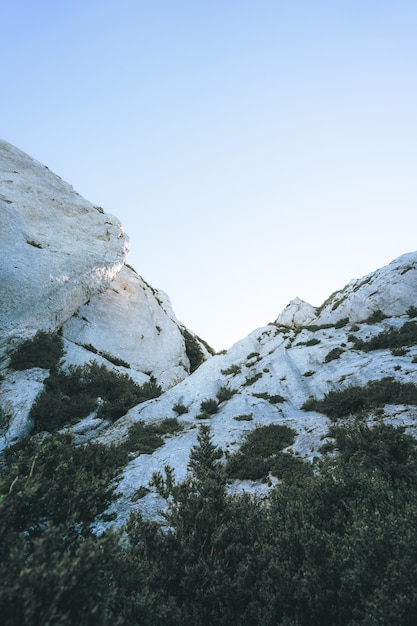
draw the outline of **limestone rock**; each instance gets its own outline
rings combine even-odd
[[[312,323],[316,317],[315,309],[312,305],[297,297],[298,298],[293,299],[277,317],[276,322],[279,325],[294,327],[298,327]]]
[[[56,330],[93,296],[107,288],[122,266],[128,250],[128,241],[118,220],[79,196],[74,190],[46,167],[6,142],[0,140],[0,274],[1,288],[0,311],[0,358],[19,338],[34,335],[39,329]]]
[[[154,375],[164,388],[169,387],[188,376],[189,364],[184,347],[184,340],[167,296],[161,292],[149,286],[134,270],[125,266],[116,276],[109,288],[91,299],[76,312],[63,326],[63,337],[90,350],[87,359],[94,357],[94,352],[104,355],[108,355],[109,359],[125,361],[127,366],[134,370]]]

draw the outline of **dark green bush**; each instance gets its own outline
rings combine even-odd
[[[221,403],[230,400],[236,392],[236,390],[231,389],[227,387],[223,386],[218,391],[217,390],[216,397],[219,403]]]
[[[252,421],[253,419],[253,414],[251,413],[249,414],[242,414],[234,417],[233,419],[237,421]]]
[[[56,367],[64,352],[62,337],[54,333],[50,333],[43,331],[38,331],[34,337],[23,342],[16,351],[12,354],[10,362],[10,368],[17,370],[23,370],[37,367],[45,369],[51,369]]]
[[[234,364],[229,367],[230,368],[224,369],[222,369],[221,372],[224,375],[236,375],[240,373],[241,371],[241,367],[235,364]]]
[[[270,424],[271,425],[257,428],[248,434],[244,442],[238,451],[228,458],[226,466],[226,473],[230,478],[241,479],[250,479],[254,480],[265,479],[271,471],[275,476],[280,466],[277,459],[282,449],[290,445],[294,442],[296,431],[284,425]]]
[[[262,372],[258,372],[251,377],[248,377],[242,386],[246,387],[247,386],[252,386],[255,382],[261,378],[263,374]]]
[[[211,415],[212,415],[218,412],[219,406],[218,408],[218,403],[216,400],[212,399],[207,399],[209,400],[202,401],[200,405],[200,410],[204,413]]]
[[[267,392],[261,392],[251,394],[255,397],[267,400],[272,404],[276,404],[280,403],[285,402],[285,398],[279,394],[271,395]]]
[[[352,386],[336,391],[330,391],[321,399],[310,398],[303,404],[302,409],[316,411],[323,413],[333,419],[337,419],[366,410],[374,409],[385,406],[387,404],[417,404],[417,386],[413,383],[401,383],[390,377],[386,377],[381,380],[369,381],[364,387]]]
[[[94,362],[83,366],[71,367],[67,372],[54,370],[45,382],[45,389],[33,405],[30,416],[34,421],[36,431],[45,430],[53,432],[68,423],[73,424],[84,418],[98,407],[98,415],[104,419],[114,420],[119,418],[135,405],[160,395],[161,389],[153,378],[139,387],[128,375],[109,370],[104,366]]]
[[[184,328],[180,328],[182,334],[184,339],[186,353],[190,363],[190,373],[192,373],[206,360],[203,352],[197,340],[188,330]]]
[[[417,307],[415,306],[410,306],[407,310],[406,312],[409,317],[413,318],[417,317]]]
[[[387,314],[386,316],[382,311],[378,309],[373,312],[365,321],[365,323],[370,324],[374,324],[379,322],[382,321],[387,318]]]
[[[340,358],[340,355],[345,351],[341,348],[339,347],[335,347],[337,348],[332,349],[326,356],[324,360],[325,363],[335,360]]]
[[[354,340],[354,348],[367,352],[380,349],[395,348],[401,348],[406,346],[417,345],[417,322],[413,321],[407,321],[399,329],[393,328],[383,331],[368,341],[364,341],[356,338]]]
[[[177,413],[178,415],[182,415],[186,413],[188,413],[189,410],[185,405],[178,403],[172,407],[173,411]]]

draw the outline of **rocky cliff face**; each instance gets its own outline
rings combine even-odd
[[[238,451],[248,433],[271,424],[290,426],[296,433],[292,445],[284,451],[292,458],[313,462],[329,435],[330,416],[317,401],[331,392],[363,388],[372,381],[382,381],[378,388],[399,389],[400,393],[380,394],[379,403],[371,408],[369,420],[385,419],[414,430],[417,423],[416,406],[402,392],[417,383],[417,252],[409,253],[365,277],[353,280],[317,309],[296,297],[271,324],[258,329],[234,345],[227,353],[209,357],[205,346],[176,320],[166,295],[152,288],[125,263],[127,240],[118,221],[86,202],[48,170],[5,143],[1,143],[1,238],[3,254],[1,261],[1,336],[3,380],[0,385],[0,405],[3,417],[2,447],[31,432],[30,408],[43,389],[49,370],[32,367],[23,371],[10,370],[8,357],[25,337],[31,336],[39,329],[59,331],[65,348],[60,368],[96,361],[115,371],[126,373],[141,385],[153,375],[164,390],[159,397],[137,404],[113,422],[91,415],[65,427],[74,433],[77,444],[93,439],[107,445],[125,442],[135,424],[157,424],[167,418],[176,419],[181,429],[164,438],[163,445],[145,454],[133,448],[127,466],[117,479],[119,498],[108,512],[115,513],[120,524],[134,507],[153,517],[162,503],[149,484],[152,474],[169,463],[179,480],[186,475],[189,451],[196,441],[199,424],[210,424],[214,442],[228,457]],[[265,492],[277,478],[271,475],[265,483],[241,479],[230,483],[230,490]],[[196,351],[205,362],[190,375]]]
[[[164,389],[184,379],[190,372],[189,352],[184,335],[187,331],[177,320],[166,295],[150,286],[125,263],[129,247],[129,241],[117,219],[84,199],[67,184],[41,164],[4,141],[0,141],[0,244],[2,253],[0,260],[0,366],[4,379],[0,386],[0,405],[3,415],[3,444],[29,432],[31,427],[28,417],[31,405],[41,390],[48,371],[38,369],[11,373],[7,368],[10,356],[24,340],[34,336],[38,331],[59,332],[64,340],[65,350],[64,365],[80,365],[94,360],[111,368],[126,372],[140,384],[153,376]],[[189,333],[203,361],[210,352],[193,334]]]

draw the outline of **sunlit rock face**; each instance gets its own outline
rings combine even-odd
[[[167,295],[149,285],[125,262],[129,247],[129,241],[119,221],[83,198],[46,167],[9,144],[0,140],[0,372],[0,449],[31,433],[30,408],[43,388],[43,382],[50,373],[46,370],[8,371],[9,357],[25,340],[33,337],[38,331],[59,332],[63,338],[65,352],[60,366],[82,365],[93,361],[131,377],[140,385],[154,377],[164,391],[188,376],[191,368],[184,333],[194,342],[194,349],[201,352],[201,360],[210,356],[206,346],[177,320]]]
[[[310,304],[297,297],[291,301],[279,315],[276,320],[276,324],[285,326],[298,327],[310,324],[315,320],[316,316],[315,308]]]
[[[82,198],[67,184],[43,165],[4,141],[0,141],[0,273],[1,279],[0,324],[1,328],[0,357],[16,338],[32,336],[39,329],[56,330],[77,311],[79,307],[108,286],[122,266],[128,250],[128,241],[118,220]]]
[[[169,387],[183,379],[189,374],[189,363],[185,350],[183,337],[168,298],[164,293],[151,287],[131,268],[125,266],[116,276],[108,289],[92,298],[84,305],[64,325],[62,334],[65,339],[83,347],[92,347],[100,354],[107,354],[123,360],[131,369],[155,376],[163,387]],[[91,351],[83,356],[89,360],[92,356]]]
[[[351,322],[361,322],[377,311],[380,311],[387,316],[394,316],[401,315],[408,307],[417,305],[417,252],[412,252],[403,255],[396,259],[386,266],[375,271],[362,278],[351,280],[347,286],[333,294],[320,309],[315,323],[319,324],[334,323],[347,317]]]

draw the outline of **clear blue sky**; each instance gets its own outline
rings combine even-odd
[[[154,286],[167,291],[179,319],[218,349],[225,348],[257,327],[270,322],[295,295],[317,305],[352,278],[359,277],[417,247],[417,3],[413,0],[284,0],[73,0],[67,3],[56,0],[3,0],[2,4],[0,136],[49,166],[86,198],[119,217],[131,239],[130,264]]]

